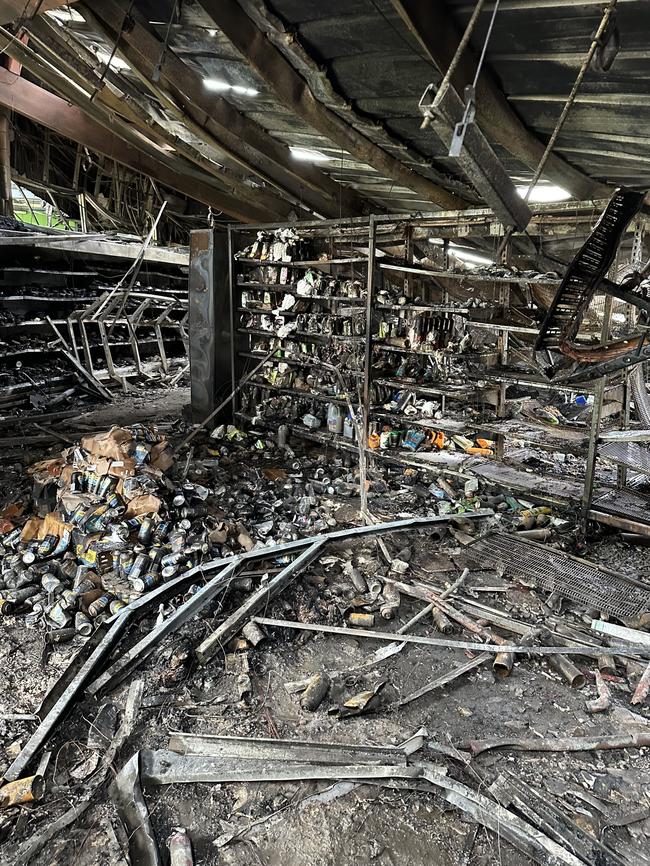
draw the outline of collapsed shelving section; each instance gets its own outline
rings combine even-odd
[[[0,412],[4,415],[57,405],[73,387],[79,392],[88,387],[96,396],[98,390],[114,383],[124,387],[135,379],[169,374],[187,365],[187,251],[150,248],[143,256],[137,282],[132,288],[127,279],[123,288],[116,288],[142,251],[141,245],[75,234],[11,232],[0,234]]]

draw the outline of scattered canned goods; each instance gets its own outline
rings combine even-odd
[[[63,643],[73,639],[77,633],[75,628],[67,627],[65,628],[60,628],[56,630],[48,632],[45,637],[46,643],[51,644]]]
[[[18,606],[22,605],[28,599],[40,593],[40,590],[38,586],[34,584],[30,584],[19,589],[10,590],[6,596]]]
[[[149,557],[146,553],[139,553],[136,557],[129,572],[129,580],[132,581],[138,578],[146,568],[150,566],[151,561]]]
[[[65,589],[61,594],[59,602],[64,609],[73,609],[77,607],[79,602],[79,596],[75,590],[69,589]]]
[[[22,562],[28,565],[34,563],[36,559],[36,554],[33,550],[29,549],[24,552],[22,556]]]
[[[117,483],[117,479],[109,475],[105,475],[100,482],[97,492],[99,496],[105,496],[109,491],[113,490]]]
[[[41,585],[47,593],[54,593],[63,588],[64,586],[63,582],[53,574],[48,572],[41,577]]]
[[[49,619],[56,625],[62,628],[64,628],[68,626],[72,620],[71,615],[62,607],[60,602],[57,602],[45,611]]]
[[[186,555],[183,551],[177,551],[175,552],[169,553],[162,557],[161,561],[161,565],[165,568],[173,566],[176,567],[185,559]]]
[[[150,541],[153,529],[153,517],[145,516],[141,523],[138,534],[138,540],[145,544],[146,544]]]
[[[187,506],[183,507],[180,511],[181,517],[184,519],[195,517],[203,517],[207,516],[207,507],[202,505],[196,505],[194,506]]]
[[[331,683],[330,677],[324,672],[320,672],[310,678],[305,689],[302,694],[300,702],[301,707],[309,711],[315,711],[325,698],[329,690]]]
[[[113,615],[124,609],[126,607],[126,603],[122,600],[118,598],[114,598],[110,601],[109,608],[109,614]]]
[[[348,617],[348,622],[352,627],[367,628],[372,628],[375,622],[375,618],[373,614],[367,613],[353,612]]]
[[[17,575],[16,576],[13,582],[13,586],[15,589],[19,589],[22,587],[27,586],[35,582],[36,576],[31,569],[23,572]]]
[[[173,507],[179,508],[186,504],[186,497],[181,493],[174,496],[172,500]]]
[[[131,551],[126,551],[119,554],[118,563],[118,575],[122,578],[128,577],[134,562],[135,558]]]
[[[5,537],[3,540],[3,544],[11,548],[15,548],[19,542],[21,537],[21,528],[16,528],[7,535]]]
[[[162,581],[162,575],[150,571],[142,576],[131,580],[131,583],[135,591],[142,592],[159,585]]]
[[[149,449],[145,443],[137,443],[134,450],[133,454],[136,464],[141,465],[146,461],[149,456]]]
[[[41,558],[49,555],[54,550],[58,540],[57,536],[53,534],[48,534],[41,541],[37,548],[37,555]]]
[[[16,612],[17,606],[14,602],[6,598],[0,598],[0,616],[11,616]]]
[[[33,595],[32,595],[25,599],[25,603],[34,610],[38,609],[42,609],[45,602],[47,602],[47,596],[44,592],[39,592]]]
[[[85,514],[87,509],[86,505],[80,502],[73,511],[69,517],[69,522],[76,526],[79,526],[83,520]]]
[[[109,594],[104,594],[90,604],[88,606],[88,614],[94,619],[98,617],[98,615],[108,610],[110,604],[114,597]]]
[[[81,611],[77,611],[74,622],[76,631],[83,636],[89,636],[93,630],[93,623],[87,615]]]
[[[151,560],[153,565],[158,566],[165,554],[165,549],[160,545],[154,545],[149,549],[148,555]]]
[[[60,556],[67,551],[70,544],[71,539],[71,535],[70,531],[66,529],[62,534],[58,540],[56,545],[51,553],[52,558],[56,558]]]
[[[76,596],[80,596],[86,592],[94,590],[98,588],[96,583],[88,578],[84,578],[74,585],[73,590],[68,590],[63,592],[72,592]]]
[[[156,527],[153,534],[153,540],[154,544],[162,544],[168,532],[171,524],[167,521],[161,521]]]
[[[173,553],[178,553],[184,548],[186,541],[186,532],[177,529],[170,533],[168,540],[170,546]]]

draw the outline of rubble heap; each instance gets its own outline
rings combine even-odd
[[[176,574],[181,569],[195,564],[210,550],[208,529],[202,523],[209,489],[189,482],[177,487],[167,475],[174,463],[169,442],[153,427],[138,425],[82,437],[80,444],[65,450],[60,457],[39,462],[27,470],[33,481],[30,516],[25,516],[23,505],[14,505],[1,525],[1,609],[4,615],[24,611],[28,623],[46,622],[47,626],[89,634],[94,626],[146,591]]]

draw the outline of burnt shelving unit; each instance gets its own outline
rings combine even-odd
[[[337,405],[345,412],[352,403],[363,433],[363,446],[371,460],[437,473],[466,475],[466,461],[471,457],[473,470],[498,483],[498,479],[533,501],[560,501],[563,480],[572,503],[579,488],[585,514],[594,496],[599,500],[613,488],[609,479],[593,492],[598,436],[625,424],[631,402],[624,374],[572,385],[545,379],[533,359],[533,346],[545,308],[559,286],[559,277],[505,265],[475,269],[452,267],[453,243],[470,239],[476,249],[489,251],[499,244],[504,229],[487,210],[425,214],[412,218],[401,215],[381,215],[349,220],[229,227],[224,261],[230,298],[231,378],[237,418],[270,431],[284,425],[291,434],[329,446],[357,449],[355,441],[327,430],[327,404]],[[518,463],[526,450],[571,458],[588,453],[586,476],[558,474],[547,492],[536,489],[535,476]],[[595,206],[539,206],[528,230],[542,239],[550,221],[556,233],[564,218],[572,233],[590,230]],[[408,430],[442,433],[457,438],[457,451],[411,450],[404,446]],[[282,246],[271,249],[283,232],[298,233],[298,245],[283,258]],[[600,338],[611,310],[594,315],[588,340]],[[545,405],[554,402],[567,410],[557,424],[544,417]],[[345,373],[344,389],[323,362],[333,362]],[[354,297],[346,297],[340,286],[352,279],[360,286]],[[308,413],[320,418],[318,429],[309,429],[300,419]],[[297,287],[307,277],[317,281],[307,293]],[[464,447],[483,449],[478,440],[486,440],[484,453],[468,454]],[[267,251],[253,247],[258,236],[269,243]],[[249,380],[250,371],[269,355],[261,370]],[[378,448],[376,432],[398,432],[381,440]],[[519,262],[517,248],[508,248],[511,261]],[[356,332],[342,331],[363,318]],[[428,246],[429,236],[441,240]],[[523,410],[513,418],[513,406]]]

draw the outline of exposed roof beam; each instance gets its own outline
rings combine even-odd
[[[484,71],[480,77],[476,92],[477,120],[480,127],[491,140],[501,145],[515,157],[532,169],[536,169],[546,147],[531,131],[527,129],[508,103],[503,93],[493,79]],[[444,3],[432,3],[427,0],[392,0],[394,6],[409,28],[442,74],[447,70],[461,38]],[[546,165],[544,176],[570,191],[576,198],[585,199],[607,195],[608,189],[585,175],[552,153]],[[457,92],[462,93],[466,84],[472,82],[478,60],[468,46],[463,54],[452,82]]]
[[[559,9],[594,6],[602,9],[604,0],[502,0],[499,7],[500,11],[529,11],[543,9]],[[474,11],[475,4],[467,4],[458,7],[458,13],[469,15]],[[645,0],[617,0],[619,5],[645,2]],[[495,3],[487,3],[481,12],[485,14],[492,11]]]
[[[194,173],[199,179],[202,175],[190,165],[181,162],[171,153],[162,151],[146,128],[142,130],[122,120],[119,113],[107,112],[101,104],[90,99],[91,82],[85,80],[76,82],[60,73],[57,58],[52,63],[18,40],[9,40],[5,48],[6,53],[22,62],[26,68],[57,93],[74,104],[79,105],[86,114],[134,147],[141,149],[155,159],[165,161],[172,169],[178,165],[181,172],[187,175]],[[266,190],[254,190],[237,178],[225,173],[213,182],[213,186],[218,186],[223,191],[237,196],[242,203],[248,203],[251,208],[273,214],[278,218],[289,218],[290,206],[280,198],[271,196]],[[8,31],[0,27],[0,35],[9,37]]]
[[[0,25],[5,25],[18,20],[25,21],[37,14],[55,9],[63,6],[70,5],[75,0],[0,0]]]
[[[586,93],[577,95],[574,101],[575,104],[580,104],[601,106],[605,105],[620,106],[626,106],[646,108],[650,107],[650,94],[610,93],[602,93],[592,94]],[[543,102],[563,103],[567,100],[565,95],[551,94],[527,94],[523,95],[508,95],[508,100],[514,102]]]
[[[354,191],[338,184],[317,168],[306,163],[297,163],[286,146],[272,137],[259,125],[242,114],[222,97],[206,91],[201,76],[169,50],[164,53],[158,86],[150,80],[161,56],[163,43],[136,11],[132,9],[127,26],[123,29],[119,44],[120,52],[158,97],[166,100],[166,107],[177,112],[197,132],[248,171],[272,185],[295,201],[302,201],[317,213],[329,216],[360,214],[363,210],[363,202]],[[116,40],[129,5],[128,0],[104,0],[86,11]]]
[[[200,4],[217,26],[248,61],[250,65],[285,106],[315,129],[359,160],[371,166],[384,176],[422,195],[425,199],[445,208],[460,208],[468,203],[411,169],[369,139],[315,97],[307,82],[248,16],[235,0],[199,0]]]
[[[268,218],[268,212],[260,208],[255,208],[244,203],[237,197],[215,188],[207,177],[191,177],[129,144],[86,115],[79,107],[70,105],[63,98],[0,68],[0,104],[65,137],[77,142],[130,168],[153,178],[166,186],[205,204],[224,211],[234,218],[247,222],[255,223]]]
[[[606,158],[610,158],[619,161],[631,161],[637,164],[650,163],[650,155],[630,154],[620,150],[608,150],[595,147],[566,146],[558,145],[558,151],[582,155],[589,155]]]
[[[579,67],[584,59],[585,52],[555,51],[544,51],[542,52],[521,52],[488,54],[488,61],[505,62],[548,62],[573,67]],[[639,50],[623,49],[616,56],[617,67],[626,60],[641,61],[647,61],[648,55],[647,51],[643,49]]]
[[[36,18],[30,26],[30,33],[34,44],[38,45],[40,56],[47,60],[79,85],[92,88],[94,95],[93,104],[101,105],[116,116],[124,118],[149,140],[184,157],[215,178],[220,184],[237,181],[238,176],[224,175],[223,169],[159,123],[159,116],[147,108],[146,94],[143,108],[139,102],[129,97],[130,88],[129,81],[116,75],[109,69],[103,80],[98,70],[101,65],[95,56],[69,34],[66,28],[49,22],[44,18]],[[269,194],[269,190],[256,190],[243,183],[243,178],[239,177],[239,183],[233,190],[256,206],[261,206],[269,210],[275,209],[283,219],[289,216],[289,207],[285,202]],[[109,87],[108,81],[119,88],[119,94]]]

